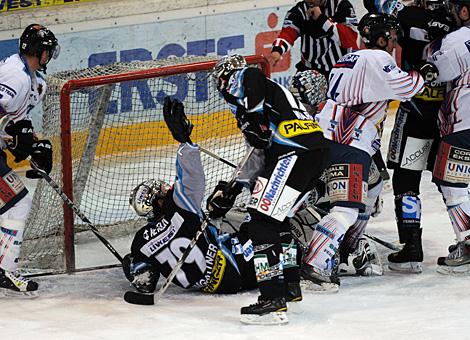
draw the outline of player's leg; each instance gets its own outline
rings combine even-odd
[[[364,233],[372,212],[376,211],[377,201],[381,200],[380,194],[383,188],[383,179],[373,161],[369,172],[368,189],[365,211],[359,213],[358,219],[347,231],[341,244],[339,249],[340,261],[338,269],[338,275],[360,275],[364,276],[377,275],[383,275],[383,269],[374,245],[369,243],[367,239],[363,237]]]
[[[469,173],[470,165],[470,130],[466,130],[444,136],[439,145],[439,149],[433,174],[433,181],[439,185],[456,236],[457,244],[449,247],[449,255],[438,258],[438,271],[442,273],[470,273],[470,201],[468,193],[468,183],[470,183],[470,177]]]
[[[417,273],[422,272],[421,264],[423,260],[423,255],[421,237],[422,233],[421,226],[421,201],[419,197],[419,189],[422,171],[427,169],[432,171],[437,147],[437,138],[439,134],[437,126],[437,114],[439,107],[439,102],[414,98],[413,103],[402,101],[396,114],[395,123],[391,135],[388,153],[387,167],[394,169],[392,182],[395,199],[395,212],[400,242],[404,244],[404,248],[400,251],[389,255],[389,268],[397,271]]]
[[[280,232],[288,229],[287,225],[282,226],[288,216],[300,206],[306,193],[313,188],[316,179],[322,171],[323,155],[320,151],[312,151],[302,155],[296,155],[284,156],[289,150],[272,147],[269,151],[266,158],[266,168],[258,178],[248,206],[249,220],[245,225],[254,247],[254,264],[257,282],[261,294],[257,303],[241,309],[241,322],[255,324],[282,323],[288,322],[285,313],[287,309],[285,295],[285,278],[295,283],[298,279],[296,245],[291,238]]]
[[[337,291],[339,286],[339,279],[333,271],[335,264],[334,256],[343,239],[345,232],[357,221],[359,210],[364,211],[367,194],[367,180],[371,159],[369,155],[362,150],[345,145],[335,143],[331,146],[330,153],[331,164],[328,170],[327,183],[329,199],[332,207],[328,215],[324,216],[317,225],[310,242],[308,251],[303,260],[301,275],[312,283],[309,288],[316,290],[324,290]]]
[[[0,184],[2,188],[0,192],[0,202],[2,203],[0,209],[0,287],[9,291],[23,294],[38,290],[38,284],[32,280],[22,277],[17,271],[19,262],[19,258],[25,227],[26,218],[30,211],[32,202],[24,185],[16,173],[10,169],[6,163],[6,155],[1,151],[0,160]]]

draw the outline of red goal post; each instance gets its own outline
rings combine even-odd
[[[138,228],[145,225],[128,211],[126,198],[134,186],[147,178],[158,177],[168,180],[174,176],[174,163],[175,143],[162,123],[161,106],[163,95],[174,95],[184,102],[188,116],[195,126],[192,136],[194,141],[235,163],[244,156],[240,136],[227,106],[207,76],[218,60],[206,57],[186,57],[135,63],[120,63],[77,71],[62,72],[48,77],[49,91],[44,103],[43,128],[45,137],[52,139],[55,151],[54,160],[55,164],[51,176],[61,183],[63,191],[106,236],[111,237],[129,227],[130,236]],[[52,195],[50,190],[41,183],[36,190],[33,200],[33,210],[28,220],[28,229],[22,254],[22,266],[31,270],[62,272],[74,272],[77,268],[75,253],[77,229],[86,230],[70,208]],[[221,163],[203,156],[207,186],[206,195],[210,192],[218,180],[226,178],[232,169]],[[261,68],[266,75],[270,75],[269,63],[263,56],[246,56],[247,63]],[[54,206],[59,203],[63,210],[59,213]],[[48,207],[43,201],[51,202]],[[37,263],[44,256],[44,261]]]

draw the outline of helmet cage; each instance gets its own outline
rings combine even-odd
[[[236,55],[226,56],[222,57],[216,64],[210,74],[213,80],[217,87],[218,87],[220,80],[227,80],[233,71],[242,69],[248,67],[248,65],[244,57],[238,54],[234,54]]]
[[[162,180],[149,179],[141,183],[132,190],[129,200],[129,203],[132,209],[137,215],[142,216],[148,216],[154,209],[154,204],[156,200],[165,198],[170,187],[170,184]]]
[[[292,77],[290,86],[289,88],[290,92],[294,94],[294,96],[298,97],[301,102],[310,106],[313,108],[317,107],[320,103],[326,100],[326,95],[328,87],[327,81],[324,75],[315,70],[308,70],[299,72]]]

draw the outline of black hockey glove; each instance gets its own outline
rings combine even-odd
[[[160,275],[158,269],[154,266],[148,263],[136,260],[131,254],[127,254],[123,259],[122,267],[126,277],[131,283],[139,292],[146,293],[154,293]]]
[[[236,198],[242,190],[243,186],[239,183],[235,182],[229,187],[227,182],[223,181],[219,181],[219,182],[212,193],[208,198],[206,207],[209,212],[209,218],[219,218],[224,217],[227,212],[232,208]]]
[[[428,37],[430,41],[442,37],[451,32],[452,28],[452,24],[451,19],[445,18],[440,19],[442,20],[436,19],[432,19],[428,22],[427,23],[427,27]]]
[[[270,147],[271,143],[272,132],[267,125],[262,123],[260,117],[259,113],[248,113],[244,112],[240,114],[238,112],[236,117],[238,126],[250,145],[257,149],[266,149]]]
[[[30,120],[21,120],[16,122],[10,121],[5,128],[5,132],[11,136],[12,140],[8,142],[8,148],[15,158],[14,161],[19,162],[24,160],[31,154],[34,141],[33,132],[33,128],[32,124]]]
[[[188,120],[184,112],[184,107],[183,103],[176,99],[172,99],[167,96],[164,101],[163,111],[164,119],[174,139],[181,143],[191,142],[190,137],[193,128],[193,124]]]
[[[418,66],[418,71],[423,78],[426,83],[430,83],[436,80],[439,74],[437,67],[433,64],[429,62],[424,62]]]
[[[39,168],[48,174],[52,171],[53,159],[52,146],[49,140],[39,140],[34,142],[32,146],[32,151],[31,155],[32,161],[34,161]],[[35,169],[26,171],[25,177],[33,179],[42,178],[42,177]]]

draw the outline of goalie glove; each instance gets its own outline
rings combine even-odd
[[[272,132],[267,125],[261,122],[261,115],[257,113],[247,113],[243,110],[237,110],[237,114],[236,117],[238,126],[248,142],[252,146],[257,149],[266,149],[270,147],[272,139]],[[240,114],[239,111],[243,111]]]
[[[236,198],[243,188],[242,184],[235,182],[229,187],[227,182],[223,181],[219,181],[211,195],[208,198],[206,207],[209,212],[209,217],[214,219],[224,217],[225,215],[233,206]]]
[[[33,132],[33,128],[32,124],[30,120],[22,120],[15,122],[11,121],[7,124],[5,128],[5,132],[11,136],[12,140],[8,142],[7,146],[9,150],[13,155],[15,157],[14,161],[19,162],[25,160],[31,153],[33,149],[34,137]]]
[[[33,143],[32,148],[31,158],[39,168],[48,174],[52,171],[53,159],[52,146],[49,140],[39,140]],[[33,179],[42,178],[38,171],[33,169],[26,171],[25,177]]]
[[[164,119],[174,139],[181,143],[191,142],[190,137],[193,128],[193,124],[188,120],[184,112],[184,107],[183,103],[176,99],[171,99],[168,95],[164,100],[163,111]]]
[[[418,66],[418,71],[423,78],[426,83],[430,83],[436,80],[439,74],[439,72],[437,68],[433,63],[428,62],[424,62]]]

